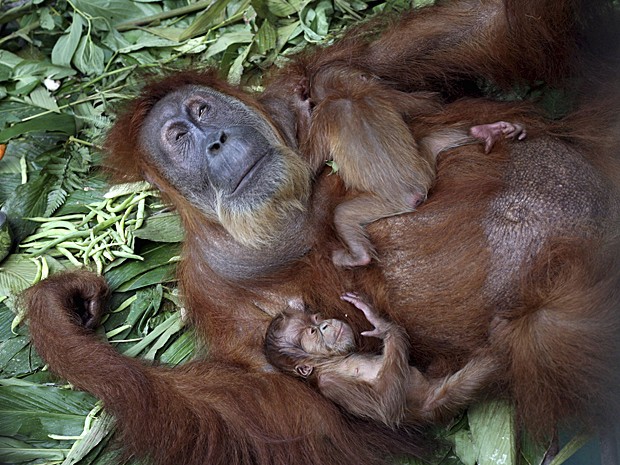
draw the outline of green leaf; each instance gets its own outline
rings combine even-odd
[[[175,341],[170,346],[170,347],[163,352],[160,357],[160,361],[165,364],[172,365],[177,365],[190,359],[194,353],[195,345],[195,336],[189,332],[185,332]]]
[[[206,58],[211,57],[228,49],[231,45],[242,44],[250,44],[253,38],[253,34],[247,30],[237,28],[237,30],[223,35],[216,40],[208,49],[205,55]]]
[[[15,376],[28,373],[37,367],[32,365],[29,355],[29,350],[25,348],[29,345],[29,337],[23,336],[13,336],[0,342],[0,372],[3,377]],[[0,435],[4,434],[0,430]]]
[[[99,418],[95,419],[92,426],[84,436],[77,440],[71,449],[64,463],[69,464],[76,464],[87,456],[92,450],[101,445],[105,445],[113,432],[115,423],[114,418],[109,414],[104,411]],[[121,463],[119,461],[114,461],[113,464]]]
[[[333,13],[333,7],[331,1],[327,0],[321,0],[315,8],[310,8],[309,5],[304,8],[300,14],[301,24],[306,40],[311,43],[323,41],[329,30],[330,18]]]
[[[243,63],[245,62],[251,48],[252,47],[245,47],[241,53],[237,57],[233,62],[229,70],[228,75],[228,82],[234,85],[240,85],[241,79],[243,72]]]
[[[50,12],[49,8],[43,8],[39,10],[39,22],[42,29],[50,31],[54,29],[55,25],[54,20]]]
[[[4,81],[8,81],[9,79],[12,75],[12,68],[6,65],[2,64],[0,64],[0,82]]]
[[[215,0],[202,14],[198,16],[194,22],[186,29],[179,39],[181,41],[206,33],[211,27],[224,20],[224,13],[229,0]]]
[[[113,290],[118,289],[122,286],[130,288],[140,275],[151,270],[161,267],[168,269],[172,269],[176,266],[170,263],[171,259],[179,254],[179,247],[175,245],[159,245],[155,246],[151,246],[139,253],[144,259],[143,263],[134,261],[128,262],[107,272],[105,276],[110,286]]]
[[[58,39],[52,50],[51,57],[52,64],[69,67],[80,42],[83,24],[83,18],[78,14],[72,14],[73,19],[70,27],[69,28],[69,33],[62,36]]]
[[[31,217],[38,217],[44,214],[47,207],[47,198],[49,191],[49,187],[50,175],[44,174],[27,183],[20,185],[16,190],[15,195],[6,201],[1,210],[7,214],[10,226],[16,241],[20,242],[37,228],[37,224],[27,219]]]
[[[183,33],[179,38],[179,41],[183,41],[206,33],[212,29],[223,24],[226,20],[226,8],[231,2],[228,0],[215,0]],[[236,10],[235,15],[244,12],[250,5],[250,1],[249,0],[241,2]]]
[[[0,64],[8,67],[12,69],[14,68],[24,61],[24,60],[17,55],[10,52],[6,50],[0,50]]]
[[[84,0],[73,0],[73,4],[78,10],[87,14],[95,18],[93,25],[99,29],[108,30],[108,25],[113,26],[121,22],[137,19],[143,16],[148,16],[158,13],[162,10],[156,6],[124,0],[100,0],[96,1]]]
[[[75,119],[73,116],[66,114],[60,114],[50,113],[30,120],[15,124],[10,127],[0,131],[0,143],[5,143],[15,137],[21,136],[33,132],[41,132],[43,131],[58,132],[69,135],[74,135],[76,130]]]
[[[46,448],[34,448],[31,444],[12,438],[0,436],[0,457],[4,463],[18,464],[35,460],[62,461],[65,456],[65,451],[60,449]]]
[[[289,40],[293,38],[301,32],[300,21],[295,21],[290,24],[282,26],[277,29],[277,50],[280,51],[286,44]]]
[[[29,103],[33,106],[56,112],[59,112],[59,108],[57,103],[55,99],[48,90],[41,86],[39,86],[31,92],[29,96],[24,98],[25,101]]]
[[[162,337],[167,340],[170,336],[170,332],[174,333],[180,331],[183,325],[180,319],[179,313],[173,313],[162,323],[156,327],[146,336],[139,342],[126,350],[124,354],[131,357],[135,357],[157,340],[158,341]]]
[[[35,88],[46,78],[62,79],[75,73],[74,70],[54,65],[47,61],[23,60],[13,68],[13,79],[15,83],[14,89],[10,91],[10,95],[27,95]]]
[[[549,464],[550,465],[560,465],[564,463],[573,455],[585,445],[591,438],[591,436],[586,434],[581,434],[574,437],[563,447]]]
[[[104,69],[104,53],[102,49],[94,43],[89,36],[83,36],[81,39],[73,57],[73,63],[82,73],[89,75],[102,73]]]
[[[181,242],[184,237],[184,230],[178,214],[170,212],[164,213],[148,217],[142,227],[134,232],[134,236],[139,238],[156,242]]]
[[[130,310],[125,322],[133,327],[137,327],[140,332],[144,334],[147,321],[150,316],[159,310],[163,297],[163,290],[161,285],[157,285],[152,288],[142,289],[136,293],[136,299],[131,305]]]
[[[153,189],[151,185],[145,181],[138,181],[138,182],[118,184],[113,186],[109,187],[108,191],[104,194],[104,198],[110,199],[126,195],[135,193],[139,193],[151,189]]]
[[[455,453],[464,465],[476,465],[478,455],[478,451],[473,442],[470,432],[463,428],[455,433],[452,438],[454,442]]]
[[[12,246],[13,238],[12,233],[10,229],[8,220],[4,212],[0,212],[0,263],[8,255]]]
[[[6,296],[19,293],[32,285],[37,275],[38,268],[32,259],[20,254],[13,254],[0,264],[0,296]]]
[[[490,401],[471,406],[468,412],[470,431],[471,449],[464,442],[456,445],[457,453],[466,465],[472,464],[471,460],[475,457],[477,465],[517,465],[514,424],[515,424],[514,412],[512,407],[507,401]]]
[[[265,20],[257,33],[255,38],[255,42],[257,45],[259,53],[263,54],[270,50],[275,49],[277,40],[277,31],[275,27],[267,20]]]
[[[285,18],[294,14],[300,10],[301,6],[301,1],[273,0],[266,0],[267,7],[271,13],[279,17]]]
[[[5,380],[0,382],[0,435],[9,436],[19,435],[38,440],[47,440],[49,434],[64,436],[79,436],[83,431],[85,417],[95,404],[95,399],[87,393],[49,386],[45,386],[18,380]]]
[[[120,292],[125,292],[142,288],[147,286],[151,286],[163,282],[171,281],[174,277],[174,272],[176,268],[176,264],[170,263],[170,264],[155,268],[140,275],[134,279],[128,281],[117,289]]]

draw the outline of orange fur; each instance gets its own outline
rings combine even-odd
[[[90,311],[101,311],[106,284],[86,272],[69,273],[43,281],[26,294],[33,342],[51,368],[76,386],[97,395],[115,415],[130,454],[150,456],[159,464],[387,464],[395,454],[422,454],[420,436],[349,417],[305,384],[273,371],[263,355],[263,336],[269,320],[294,296],[328,312],[327,316],[347,320],[356,332],[368,328],[363,316],[353,313],[338,297],[348,289],[363,293],[409,334],[411,362],[430,380],[453,376],[465,387],[480,377],[488,357],[497,364],[502,383],[485,386],[481,395],[504,395],[514,400],[523,426],[544,434],[558,421],[573,420],[600,427],[617,419],[619,318],[618,269],[616,237],[620,210],[619,147],[617,111],[604,110],[615,101],[610,90],[602,103],[574,118],[549,125],[519,104],[500,104],[479,99],[452,102],[439,114],[417,115],[410,129],[414,140],[462,120],[475,125],[502,119],[523,122],[533,134],[521,144],[501,144],[489,155],[479,146],[460,147],[439,156],[436,181],[426,202],[414,213],[383,219],[366,227],[380,260],[363,269],[336,269],[330,255],[338,245],[331,222],[335,207],[347,197],[341,179],[318,172],[302,223],[305,232],[258,253],[236,242],[224,228],[182,196],[164,178],[138,144],[144,118],[160,98],[188,84],[210,86],[241,101],[276,130],[279,140],[308,161],[315,156],[310,146],[300,150],[306,110],[294,89],[325,67],[345,65],[379,79],[394,92],[431,91],[450,98],[464,96],[462,84],[483,77],[500,85],[535,79],[557,80],[570,69],[580,21],[574,16],[576,0],[550,2],[482,0],[446,2],[404,15],[401,19],[378,20],[356,29],[332,46],[308,52],[274,75],[261,95],[251,96],[218,80],[214,74],[185,72],[153,82],[128,106],[108,135],[108,166],[119,180],[149,179],[180,212],[187,234],[178,275],[189,317],[199,336],[209,342],[209,358],[176,368],[154,367],[118,354],[82,325]],[[241,268],[234,277],[219,275],[211,259],[215,253],[227,257],[217,265]],[[441,409],[442,392],[453,388],[446,382],[423,402]],[[377,342],[361,341],[360,350],[377,350]],[[290,249],[299,253],[299,243],[309,248],[291,258]],[[604,127],[596,114],[610,115]],[[458,402],[476,401],[465,394]]]

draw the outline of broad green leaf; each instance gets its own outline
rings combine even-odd
[[[549,464],[550,465],[560,465],[564,463],[587,443],[591,438],[591,436],[586,434],[582,434],[574,437],[562,448]]]
[[[6,50],[0,50],[0,64],[8,67],[12,69],[25,60],[16,55]]]
[[[15,137],[22,136],[29,133],[47,131],[63,133],[69,135],[75,134],[76,127],[74,117],[65,113],[60,114],[50,113],[30,120],[15,124],[10,127],[0,131],[0,143],[5,143]]]
[[[82,189],[71,192],[63,205],[55,214],[58,216],[80,213],[88,213],[90,210],[85,206],[102,200],[103,200],[103,193],[109,188],[100,176],[97,176],[82,180]]]
[[[240,30],[236,28],[237,30],[223,35],[216,40],[213,44],[209,46],[205,56],[206,58],[211,57],[217,54],[225,51],[229,47],[234,44],[249,44],[253,39],[253,34],[248,30]]]
[[[50,31],[55,28],[55,23],[49,8],[43,8],[39,10],[39,22],[42,29]]]
[[[245,62],[251,48],[249,46],[244,48],[244,49],[233,62],[229,70],[228,75],[228,82],[234,85],[239,85],[241,81],[241,77],[243,73],[243,63]]]
[[[141,36],[134,44],[128,45],[122,48],[118,49],[118,53],[130,53],[139,50],[147,48],[166,47],[173,47],[179,45],[178,41],[170,40],[166,38],[154,36],[142,31],[138,31],[143,33]]]
[[[34,447],[29,443],[12,438],[0,436],[0,457],[4,463],[13,464],[28,462],[35,460],[59,461],[64,459],[66,450],[50,448],[40,448]]]
[[[152,316],[153,313],[158,311],[161,305],[163,294],[162,285],[157,285],[152,288],[142,289],[136,293],[136,299],[131,305],[129,315],[127,316],[126,323],[135,327],[142,333],[144,333],[148,317]]]
[[[76,67],[78,69],[85,74],[90,75],[102,73],[104,68],[104,53],[102,49],[93,42],[90,36],[83,36],[81,39],[73,57],[73,63]]]
[[[267,20],[265,20],[257,33],[255,38],[255,42],[258,48],[259,53],[264,53],[276,47],[277,36],[277,32],[275,27]]]
[[[163,282],[171,281],[174,277],[174,273],[176,268],[176,264],[170,263],[170,264],[159,267],[146,272],[133,279],[126,282],[118,288],[118,292],[124,292],[139,289],[147,286],[151,286]]]
[[[157,339],[154,344],[150,347],[149,351],[143,357],[148,360],[155,360],[158,352],[167,345],[171,339],[175,337],[178,333],[182,331],[183,327],[183,323],[180,319],[179,315],[177,314],[177,319],[175,320],[175,324],[172,324],[168,327],[163,332]]]
[[[106,443],[114,429],[114,419],[110,414],[103,412],[99,418],[93,420],[92,426],[83,437],[77,440],[71,449],[62,465],[74,465],[84,458],[95,448]],[[119,462],[112,462],[115,464]]]
[[[8,81],[9,79],[12,75],[12,68],[6,65],[2,64],[0,64],[0,82],[4,81]]]
[[[162,337],[169,338],[168,331],[176,332],[180,331],[183,325],[180,319],[180,316],[177,312],[168,317],[165,321],[156,327],[146,336],[140,341],[131,347],[124,351],[124,354],[130,357],[135,357],[148,348],[153,343]]]
[[[37,276],[38,268],[33,260],[21,254],[12,254],[0,264],[0,296],[6,296],[18,293],[31,286]]]
[[[474,444],[469,430],[463,429],[456,432],[452,437],[454,444],[455,452],[464,465],[476,465],[479,452]]]
[[[82,33],[83,21],[82,17],[78,14],[73,14],[72,16],[73,20],[69,29],[69,33],[62,36],[58,39],[51,53],[51,62],[56,65],[69,67],[74,54],[77,49],[80,42],[80,38]]]
[[[267,6],[270,12],[277,16],[282,18],[290,16],[298,12],[301,8],[301,1],[273,0],[266,0]]]
[[[75,74],[74,70],[64,67],[54,65],[47,61],[24,60],[15,66],[13,73],[13,80],[16,81],[14,90],[10,91],[10,95],[27,95],[46,78],[59,79]]]
[[[190,332],[185,332],[175,341],[161,354],[159,359],[163,363],[171,365],[176,365],[188,361],[193,355],[195,347],[195,336]]]
[[[21,185],[16,189],[15,196],[6,201],[1,210],[7,214],[10,226],[16,241],[20,242],[37,228],[37,224],[27,219],[28,218],[41,216],[46,211],[50,177],[48,174],[44,174],[27,183]]]
[[[0,262],[8,255],[12,246],[12,242],[13,238],[9,223],[5,213],[0,211]]]
[[[14,313],[4,304],[0,303],[0,341],[4,341],[16,337],[11,330],[11,324],[14,317]],[[0,371],[2,368],[0,365]]]
[[[19,122],[24,118],[33,115],[37,110],[23,102],[19,102],[3,101],[0,105],[0,129],[10,124]],[[8,155],[6,153],[2,160],[6,159]]]
[[[64,436],[79,436],[83,431],[85,417],[95,404],[95,398],[83,392],[24,382],[19,383],[9,382],[0,383],[0,435],[9,436],[19,435],[40,440],[48,439],[49,434]]]
[[[180,38],[181,41],[206,33],[211,28],[219,22],[223,21],[225,18],[224,13],[229,0],[216,0],[202,13],[196,19],[183,33]]]
[[[58,113],[59,109],[58,105],[55,99],[48,90],[41,86],[40,86],[31,92],[29,96],[24,98],[25,101],[29,103],[33,106],[53,111]]]
[[[514,427],[515,421],[513,408],[507,401],[489,401],[470,407],[468,417],[473,445],[477,453],[477,465],[517,465],[516,457],[515,432]]]
[[[277,28],[277,47],[278,51],[282,49],[288,41],[298,35],[302,31],[299,21],[295,21],[290,24]]]
[[[138,181],[140,182],[127,183],[119,184],[111,186],[105,194],[103,198],[110,199],[130,194],[142,192],[153,188],[151,185],[145,181]]]
[[[414,6],[419,7],[427,6],[431,5],[435,3],[435,0],[414,0],[413,3]]]
[[[175,266],[170,264],[170,260],[179,254],[180,247],[174,245],[159,245],[150,247],[145,250],[139,252],[142,257],[144,257],[144,262],[139,262],[131,261],[109,271],[105,275],[111,288],[116,290],[122,285],[130,286],[129,282],[133,283],[139,275],[146,272],[163,266],[167,269]]]
[[[177,213],[166,212],[164,213],[148,217],[142,227],[134,232],[134,236],[139,238],[156,242],[181,242],[184,237],[184,230],[179,217]]]
[[[94,18],[98,18],[93,25],[99,29],[108,30],[108,25],[114,25],[123,22],[155,14],[161,12],[160,8],[154,5],[149,5],[144,3],[132,2],[125,0],[100,0],[96,1],[82,0],[73,0],[73,3],[78,10],[88,14]]]
[[[24,350],[29,344],[29,338],[25,336],[13,336],[5,340],[0,342],[0,373],[2,377],[6,377],[26,374],[39,367],[30,360],[29,350]],[[0,430],[0,435],[4,434]]]
[[[325,38],[329,30],[330,18],[333,13],[333,7],[331,1],[327,0],[321,0],[315,8],[310,8],[310,5],[304,8],[300,14],[301,26],[303,29],[306,40],[311,43],[320,42]]]
[[[12,95],[27,95],[39,85],[41,79],[34,75],[21,75],[18,77],[14,76],[16,83],[13,91],[9,92]]]

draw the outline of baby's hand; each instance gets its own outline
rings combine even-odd
[[[356,293],[349,292],[342,295],[341,299],[350,303],[363,312],[367,319],[374,327],[374,329],[370,331],[365,331],[361,333],[362,336],[383,338],[387,326],[386,321],[375,313],[374,309],[361,299]]]

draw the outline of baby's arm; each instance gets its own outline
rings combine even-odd
[[[362,332],[363,336],[381,338],[384,342],[384,348],[380,357],[373,356],[355,355],[361,359],[360,363],[372,365],[367,367],[377,373],[375,378],[368,386],[373,390],[377,409],[380,414],[380,420],[389,425],[398,424],[404,416],[406,405],[406,396],[409,371],[408,359],[409,351],[409,346],[406,334],[400,326],[377,315],[372,308],[354,293],[343,294],[342,299],[350,303],[363,312],[370,323],[374,326],[373,330]]]

